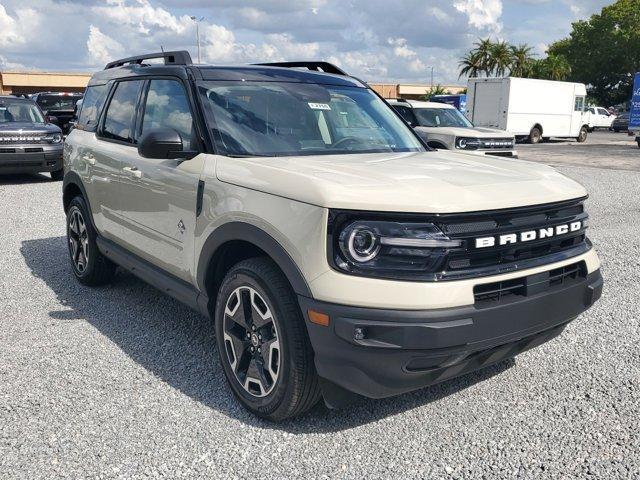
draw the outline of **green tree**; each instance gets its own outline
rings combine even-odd
[[[512,50],[510,45],[504,41],[499,41],[501,42],[494,43],[490,51],[490,59],[488,63],[487,75],[490,75],[498,77],[504,77],[511,68],[512,64]]]
[[[447,95],[451,93],[442,86],[443,85],[438,84],[425,94],[425,95],[419,98],[424,101],[430,101],[434,96],[441,95]]]
[[[522,44],[517,46],[513,45],[510,46],[511,53],[510,76],[519,77],[528,77],[531,73],[533,65],[536,61],[533,57],[533,48],[525,44]]]
[[[543,79],[561,81],[565,81],[570,78],[572,70],[567,58],[563,55],[553,54],[549,54],[546,58],[532,62],[529,77]]]
[[[640,71],[640,0],[618,0],[587,20],[579,21],[573,24],[569,37],[550,45],[549,56],[565,57],[570,69],[569,80],[587,83],[590,95],[604,105],[611,105],[628,100],[631,95],[634,72]]]
[[[459,78],[463,77],[470,77],[474,78],[479,76],[483,72],[483,68],[479,57],[476,52],[471,51],[466,54],[459,62],[460,71]]]

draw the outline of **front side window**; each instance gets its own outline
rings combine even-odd
[[[281,82],[204,82],[199,85],[199,90],[218,150],[232,156],[270,156],[347,154],[360,153],[424,151],[422,147],[407,125],[402,122],[384,102],[368,89],[355,87]]]
[[[108,90],[108,85],[103,85],[89,86],[86,90],[81,106],[81,108],[78,120],[78,127],[85,130],[91,130],[96,127],[100,113],[104,104]]]
[[[447,127],[470,128],[474,128],[470,121],[456,109],[452,108],[415,108],[414,111],[420,126],[429,127]]]
[[[181,83],[173,80],[158,79],[151,81],[147,93],[142,126],[142,135],[153,129],[166,128],[175,130],[181,135],[183,143],[183,150],[187,151],[193,149],[192,141],[194,130],[193,120],[187,95]]]
[[[117,84],[113,95],[107,108],[102,133],[102,137],[134,144],[133,133],[133,122],[141,81],[122,81]]]
[[[0,99],[0,124],[21,122],[28,123],[44,123],[44,119],[40,111],[36,105],[29,101],[16,101]]]

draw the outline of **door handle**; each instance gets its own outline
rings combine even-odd
[[[81,157],[82,160],[86,163],[93,166],[94,165],[96,164],[96,160],[93,154],[83,154]]]
[[[141,171],[136,167],[125,167],[121,169],[126,173],[130,175],[135,178],[142,178],[142,171]]]

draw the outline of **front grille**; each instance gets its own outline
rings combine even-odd
[[[35,144],[45,144],[49,143],[45,135],[39,134],[16,134],[4,133],[0,135],[0,145],[12,145]]]
[[[578,262],[535,275],[474,286],[474,296],[476,307],[481,308],[512,302],[536,294],[568,287],[581,281],[587,276],[586,262]]]
[[[514,147],[513,138],[491,138],[489,139],[480,139],[480,149],[486,150],[501,149],[511,149]]]
[[[584,210],[582,199],[546,205],[488,212],[482,212],[466,215],[443,215],[438,225],[450,238],[462,240],[464,247],[449,252],[442,266],[441,279],[453,279],[494,274],[532,267],[546,263],[563,260],[587,251],[591,247],[586,237],[586,223],[588,216]],[[498,240],[501,235],[520,234],[524,232],[556,227],[580,221],[580,229],[543,238],[500,245]],[[476,239],[492,237],[496,240],[495,246],[480,248],[476,246]]]

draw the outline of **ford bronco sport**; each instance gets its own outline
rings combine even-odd
[[[421,388],[501,361],[556,337],[564,327],[598,300],[602,289],[599,259],[586,236],[585,188],[545,165],[429,149],[390,106],[364,84],[331,64],[316,62],[239,66],[192,65],[187,52],[167,52],[116,60],[91,78],[75,128],[66,139],[63,197],[71,262],[76,279],[87,286],[109,283],[118,265],[213,319],[218,350],[229,387],[244,406],[264,418],[280,420],[306,411],[322,397],[329,406],[338,407],[356,397],[382,398]],[[145,61],[151,58],[164,58],[164,65]]]
[[[13,174],[50,172],[52,179],[58,181],[63,179],[63,136],[59,127],[48,122],[40,108],[32,100],[10,96],[0,96],[0,174]]]

